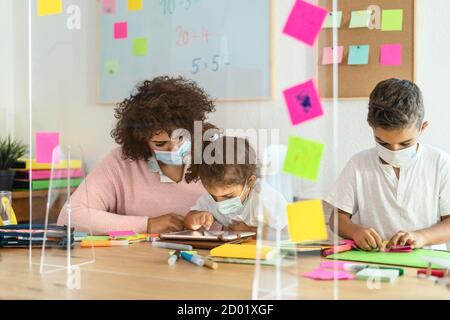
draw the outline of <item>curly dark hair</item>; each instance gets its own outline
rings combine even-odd
[[[138,85],[132,94],[115,108],[115,118],[118,120],[115,127],[111,132],[112,138],[121,146],[124,158],[134,160],[148,160],[151,156],[151,151],[148,145],[148,140],[157,133],[164,131],[170,135],[174,129],[185,129],[192,133],[195,121],[205,121],[207,113],[215,111],[214,102],[206,92],[193,81],[179,77],[175,78],[166,76],[160,76],[151,80],[147,80]]]
[[[231,185],[244,185],[247,179],[252,176],[260,177],[260,169],[258,163],[256,154],[254,150],[247,139],[237,137],[223,136],[211,141],[204,141],[202,150],[203,154],[203,161],[199,164],[191,164],[185,176],[186,183],[195,182],[199,180],[205,185],[219,184],[228,186]],[[211,160],[205,159],[205,155],[210,155]]]

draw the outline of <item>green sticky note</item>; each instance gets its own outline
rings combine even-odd
[[[403,27],[403,10],[401,9],[397,9],[393,10],[383,10],[382,13],[382,25],[381,30],[384,31],[402,31]]]
[[[104,64],[104,70],[106,75],[116,75],[118,74],[119,66],[119,61],[114,59],[108,59],[110,60],[106,60]]]
[[[294,136],[289,137],[288,149],[284,164],[284,171],[291,174],[310,180],[315,181],[317,178],[324,149],[324,144]]]
[[[351,65],[364,65],[369,63],[369,56],[370,46],[368,45],[354,45],[349,47],[349,51],[348,64]]]
[[[110,240],[110,237],[108,236],[89,236],[85,238],[84,239],[84,240],[93,241],[105,241]]]
[[[351,16],[350,24],[349,28],[359,28],[368,27],[371,19],[372,12],[368,10],[362,10],[358,11],[352,11]]]
[[[133,39],[133,54],[137,56],[143,56],[147,55],[148,51],[148,46],[147,39],[145,38],[137,38]]]
[[[329,12],[324,23],[323,28],[340,28],[342,21],[342,15],[343,17],[342,11],[336,11],[334,12]],[[334,23],[335,19],[337,21]]]

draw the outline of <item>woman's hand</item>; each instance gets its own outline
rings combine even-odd
[[[158,234],[165,233],[169,232],[182,231],[184,226],[183,221],[184,223],[184,217],[180,215],[171,213],[171,214],[162,215],[157,217],[148,219],[147,232],[150,233],[154,233]]]
[[[426,245],[426,240],[422,233],[419,231],[409,232],[403,231],[399,231],[394,235],[388,243],[386,247],[390,248],[394,246],[399,246],[410,245],[412,249],[416,248],[420,248]]]
[[[207,230],[209,230],[211,226],[214,222],[214,218],[212,214],[208,212],[204,211],[190,211],[186,216],[184,220],[184,225],[186,229],[195,230],[197,230],[203,227]]]
[[[356,231],[354,232],[353,237],[352,237],[358,247],[364,250],[369,251],[373,250],[374,249],[381,249],[382,247],[382,239],[378,233],[372,228],[367,228],[361,227]]]

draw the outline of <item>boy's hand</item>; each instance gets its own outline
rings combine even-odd
[[[422,233],[420,231],[410,232],[403,231],[399,231],[391,238],[386,247],[390,248],[394,246],[399,246],[410,245],[412,249],[416,248],[420,248],[426,245],[426,240]]]
[[[191,212],[186,215],[184,222],[185,227],[188,229],[193,230],[197,230],[201,228],[202,227],[206,229],[207,230],[209,230],[211,226],[214,222],[214,218],[212,214],[208,212],[204,211],[197,211],[195,212]]]
[[[356,243],[358,247],[364,250],[369,251],[373,250],[378,248],[379,250],[382,246],[382,239],[378,233],[372,228],[366,228],[362,227],[353,233],[353,239]]]

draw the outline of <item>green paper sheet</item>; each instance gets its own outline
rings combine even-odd
[[[420,249],[416,249],[409,253],[399,253],[377,252],[370,252],[355,250],[348,251],[327,256],[327,259],[335,259],[347,261],[353,261],[382,264],[403,266],[407,267],[424,268],[428,268],[428,262],[422,259],[422,257],[432,257],[446,259],[450,260],[450,251],[443,251]],[[431,266],[436,269],[446,269],[440,266],[435,265]]]
[[[148,51],[148,46],[147,39],[145,38],[137,38],[133,40],[133,54],[136,56],[143,56],[147,55]]]
[[[402,31],[403,27],[403,10],[399,9],[400,10],[383,10],[382,15],[382,26],[381,30],[384,31]]]

